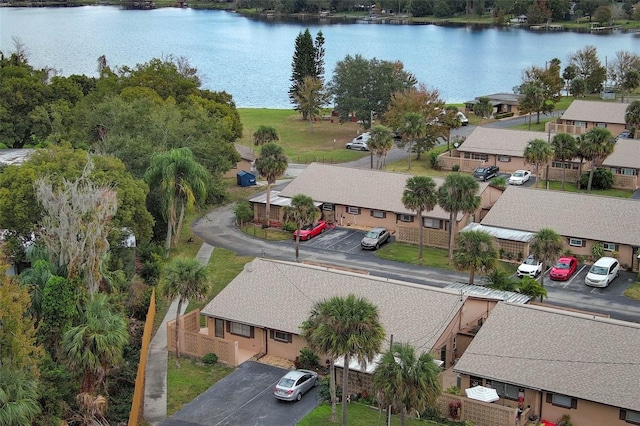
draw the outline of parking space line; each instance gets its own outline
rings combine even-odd
[[[273,390],[273,389],[280,379],[277,379],[274,383],[269,386],[261,391],[243,404],[239,407],[233,412],[223,419],[216,424],[216,426],[220,425],[235,415],[243,408],[265,393],[265,392]]]
[[[585,269],[586,265],[582,265],[584,266],[579,270],[575,272],[573,276],[569,279],[565,285],[563,285],[563,288],[567,288],[569,285],[573,283],[574,279],[578,277],[581,272]]]

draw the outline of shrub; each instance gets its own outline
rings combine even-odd
[[[592,189],[602,189],[604,190],[612,188],[614,178],[612,172],[609,170],[601,168],[596,168],[593,175],[592,185]],[[586,173],[581,176],[580,180],[580,184],[581,188],[587,188],[588,185],[589,173]]]
[[[446,389],[444,392],[448,394],[459,395],[461,395],[461,393],[460,389],[456,386],[455,385]]]
[[[602,257],[604,253],[604,246],[602,242],[598,242],[598,243],[593,244],[591,251],[593,258],[596,260]]]
[[[218,356],[214,353],[206,353],[208,354],[204,355],[202,359],[203,363],[208,364],[216,364],[218,360]]]
[[[317,395],[320,401],[331,401],[330,388],[330,376],[328,375],[320,379],[317,392]],[[336,397],[338,401],[341,399],[342,395],[341,387],[336,385]]]
[[[300,355],[295,359],[297,360],[296,367],[304,369],[317,369],[320,365],[319,361],[319,357],[311,350],[305,347],[300,350]]]
[[[440,170],[439,157],[439,153],[435,151],[430,151],[429,154],[429,160],[431,168],[435,170]]]
[[[285,222],[282,226],[281,228],[283,231],[292,232],[296,230],[296,226],[294,223],[290,222]]]
[[[505,118],[514,116],[514,112],[505,112],[503,113],[495,114],[494,118],[497,119]]]
[[[452,166],[452,171],[456,172],[460,170],[460,165],[456,164]]]
[[[241,225],[252,220],[254,216],[253,208],[249,201],[239,201],[233,206],[233,211],[236,217],[236,221]]]

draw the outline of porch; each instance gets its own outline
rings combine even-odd
[[[194,310],[180,317],[180,327],[178,331],[178,339],[180,339],[180,353],[190,356],[200,358],[209,353],[215,353],[218,357],[218,361],[226,364],[235,367],[248,360],[253,359],[257,359],[261,354],[258,352],[239,347],[239,341],[220,338],[209,335],[209,329],[206,327],[200,327],[200,310]],[[175,320],[167,322],[167,348],[170,352],[176,350],[175,324]]]

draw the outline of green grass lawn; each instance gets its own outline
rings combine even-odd
[[[448,250],[430,247],[423,247],[423,257],[422,261],[418,261],[418,245],[396,242],[385,245],[375,252],[376,256],[383,259],[396,261],[418,265],[426,266],[451,270],[454,269],[448,262]]]
[[[292,232],[280,230],[281,229],[271,228],[264,229],[258,224],[249,223],[242,226],[240,228],[245,234],[253,236],[264,240],[273,241],[283,241],[293,239]]]
[[[218,364],[208,365],[193,359],[180,357],[180,369],[176,365],[176,360],[174,355],[170,355],[168,360],[167,383],[167,415],[170,416],[182,408],[183,405],[191,401],[221,379],[230,374],[234,369],[223,364]]]
[[[370,407],[355,402],[348,405],[348,424],[351,426],[373,426],[377,425],[382,426],[386,424],[386,413]],[[297,424],[299,426],[324,426],[332,424],[330,420],[331,410],[331,405],[324,404],[317,407]],[[439,423],[414,419],[407,419],[406,426],[438,426]],[[392,415],[391,425],[400,425],[400,420],[398,415]],[[337,417],[339,423],[341,416],[341,405],[337,405]]]
[[[367,152],[354,151],[345,149],[345,144],[364,131],[362,126],[356,123],[348,122],[340,124],[336,120],[332,123],[328,120],[319,120],[313,124],[313,131],[310,130],[309,122],[302,120],[302,116],[294,110],[251,108],[238,109],[244,129],[243,136],[238,142],[247,146],[253,146],[252,135],[260,125],[267,125],[275,128],[280,138],[279,142],[292,163],[308,163],[316,161],[330,163],[349,162],[370,154]],[[330,114],[329,110],[324,114]]]
[[[634,283],[623,292],[623,295],[628,298],[640,301],[640,281],[637,281]]]

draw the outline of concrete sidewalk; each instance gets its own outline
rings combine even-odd
[[[154,425],[165,419],[167,415],[167,363],[168,359],[167,338],[167,322],[176,318],[178,299],[176,298],[171,304],[159,328],[153,338],[150,344],[145,374],[144,413],[144,417],[146,421]],[[196,256],[201,265],[207,265],[215,247],[204,242]],[[180,315],[183,315],[189,302],[184,300]]]

